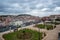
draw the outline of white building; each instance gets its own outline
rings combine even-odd
[[[17,25],[15,26],[23,24],[23,21],[14,21],[9,23],[11,24],[9,25]]]

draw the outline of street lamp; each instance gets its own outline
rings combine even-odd
[[[53,29],[56,25],[56,17],[57,19],[56,15],[55,18],[53,20]]]
[[[38,33],[39,34],[38,39],[39,40],[40,40],[40,33]],[[39,31],[40,32],[40,28],[39,29],[38,27]]]
[[[10,31],[11,33],[11,27],[9,27]]]
[[[45,27],[46,30],[46,24],[45,19],[42,19],[43,23]]]
[[[17,31],[19,27],[19,26],[17,23]]]
[[[56,21],[57,17],[55,15],[55,28],[56,26]]]

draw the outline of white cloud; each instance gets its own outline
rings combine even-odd
[[[11,14],[12,13],[13,15],[15,12],[16,14],[22,14],[22,13],[26,13],[27,12],[28,14],[36,15],[36,16],[46,16],[46,15],[50,15],[50,14],[57,14],[57,13],[60,13],[60,12],[57,11],[60,11],[60,4],[59,4],[60,2],[59,2],[60,0],[10,0],[8,1],[8,0],[5,0],[3,3],[1,0],[0,1],[1,4],[0,4],[0,12],[6,13],[6,14]],[[53,11],[55,11],[53,12]],[[2,2],[2,3],[1,2]],[[55,9],[54,8],[55,8]],[[10,13],[11,12],[11,13]],[[57,12],[57,13],[56,13]]]
[[[21,6],[19,5],[21,4],[15,3],[10,6],[14,7],[18,7],[17,8]]]
[[[13,10],[17,10],[17,11],[24,8],[23,7],[21,4],[17,3],[13,3],[11,6],[12,11]]]
[[[41,9],[41,11],[46,11],[50,9],[48,8],[45,8]]]
[[[53,0],[48,0],[48,3],[46,4],[52,5],[53,4]]]
[[[53,10],[56,11],[60,11],[60,7],[57,7]]]
[[[25,13],[28,14],[29,14],[41,17],[46,16],[57,14],[59,14],[59,12],[48,12],[37,10],[32,10],[32,11]]]
[[[37,4],[36,7],[38,8],[43,6],[43,4]]]
[[[42,16],[46,16],[48,15],[44,12],[39,11],[41,10],[33,10],[25,14],[29,14],[37,16],[44,17]],[[39,15],[37,15],[37,14],[38,14]]]

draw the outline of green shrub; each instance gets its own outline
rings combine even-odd
[[[52,30],[53,28],[53,26],[51,25],[47,25],[41,24],[37,24],[36,27],[40,28],[45,29],[46,26],[47,30]]]
[[[28,35],[30,35],[31,37],[30,39],[27,40],[39,40],[38,38],[39,38],[39,34],[40,34],[40,40],[42,39],[42,33],[28,29],[23,29],[24,30],[16,31],[16,32],[13,32],[8,34],[4,34],[3,37],[5,40],[23,40],[23,39],[18,39],[22,37],[22,35],[21,35],[23,31],[25,31],[25,33],[28,33]],[[31,33],[32,35],[29,34]],[[29,36],[27,36],[28,38]],[[18,36],[18,35],[20,35]],[[25,35],[26,36],[26,35]],[[19,38],[18,37],[19,37]]]

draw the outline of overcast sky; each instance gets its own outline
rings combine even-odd
[[[0,15],[4,15],[8,14],[12,15],[11,14],[15,15],[22,14],[29,14],[42,17],[42,16],[46,16],[54,14],[60,14],[60,0],[0,0]]]

